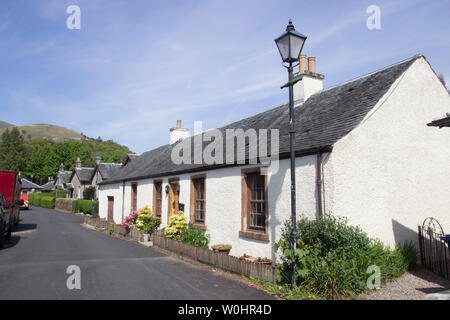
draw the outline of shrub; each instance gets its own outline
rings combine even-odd
[[[73,212],[76,213],[92,214],[93,205],[93,201],[91,200],[75,200],[73,203]]]
[[[67,198],[68,191],[66,190],[57,190],[56,193],[56,198]]]
[[[136,225],[138,216],[139,215],[139,211],[138,210],[134,210],[130,215],[125,217],[123,225],[128,228],[133,227]]]
[[[94,200],[96,191],[96,188],[93,186],[89,186],[91,187],[86,187],[83,191],[83,200]]]
[[[178,214],[175,214],[170,217],[168,225],[165,229],[165,233],[167,237],[174,239],[181,240],[181,237],[188,226],[187,220],[182,211],[178,211]]]
[[[139,210],[139,213],[137,217],[136,226],[138,229],[150,234],[159,227],[161,223],[160,219],[155,218],[153,213],[148,206],[145,206],[145,207]]]
[[[187,228],[184,232],[181,238],[183,242],[184,242],[191,245],[198,246],[204,248],[208,248],[209,242],[209,237],[207,237],[204,230],[191,228]]]
[[[384,246],[379,240],[370,239],[361,229],[348,225],[345,218],[327,216],[323,219],[311,220],[302,217],[297,224],[298,234],[297,249],[295,253],[290,249],[289,238],[291,227],[289,222],[285,223],[280,241],[273,246],[275,251],[281,250],[281,263],[279,277],[280,283],[289,283],[292,262],[297,265],[296,274],[297,283],[302,285],[308,291],[329,299],[339,298],[355,295],[366,290],[367,278],[373,274],[367,273],[368,266],[377,265],[381,272],[381,284],[390,279],[400,276],[411,267],[412,267],[417,259],[417,251],[411,243],[396,247],[394,250]]]
[[[54,209],[55,207],[55,197],[51,196],[45,196],[40,198],[40,206],[45,208]]]

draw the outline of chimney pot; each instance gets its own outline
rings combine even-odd
[[[308,59],[308,71],[311,73],[316,73],[316,64],[315,57],[313,56],[309,56]]]
[[[300,55],[300,62],[299,69],[300,73],[303,73],[307,71],[306,60],[306,56],[307,58],[306,54],[301,53],[303,54]]]
[[[181,127],[181,120],[177,120],[177,129],[180,129]]]

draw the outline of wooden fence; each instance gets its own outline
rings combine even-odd
[[[166,237],[159,231],[153,235],[153,245],[162,249],[173,252],[200,262],[206,264],[216,267],[220,269],[241,275],[247,277],[253,277],[260,280],[265,280],[276,284],[277,274],[277,269],[274,265],[253,262],[238,258],[227,254],[217,253],[211,250],[204,248],[193,246],[180,241],[173,240]]]
[[[271,264],[258,263],[245,260],[223,253],[216,253],[209,249],[193,246],[180,241],[173,240],[165,237],[162,231],[159,230],[152,235],[153,245],[165,250],[184,256],[196,261],[213,266],[220,269],[247,277],[253,277],[260,280],[265,280],[272,283],[276,283],[278,269]],[[112,235],[123,238],[136,241],[142,241],[142,231],[134,229],[129,229],[120,225],[114,225],[114,230]],[[85,216],[85,223],[105,232],[109,232],[111,225],[108,221],[98,218]]]

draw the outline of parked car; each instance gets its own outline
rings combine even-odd
[[[21,195],[19,200],[20,210],[29,210],[29,196],[27,195]]]
[[[4,240],[7,239],[11,238],[11,234],[13,227],[14,222],[13,220],[13,216],[11,213],[10,209],[7,204],[6,199],[2,193],[0,193],[0,249],[2,249],[4,245]]]

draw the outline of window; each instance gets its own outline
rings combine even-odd
[[[153,206],[153,210],[155,214],[156,217],[161,217],[162,213],[162,181],[160,180],[156,181],[154,181],[154,187]]]
[[[191,176],[191,189],[190,220],[193,227],[205,229],[206,219],[206,188],[205,184],[206,178],[206,174]]]
[[[131,211],[136,211],[137,209],[137,183],[133,183],[132,185],[131,196]]]
[[[265,187],[265,176],[257,174],[252,174],[248,176],[250,188],[249,207],[250,205],[249,220],[250,221],[249,228],[251,229],[265,231],[266,206]]]
[[[267,190],[267,176],[261,175],[260,168],[242,169],[242,228],[239,234],[240,237],[266,241],[269,241],[268,228],[268,213]]]

